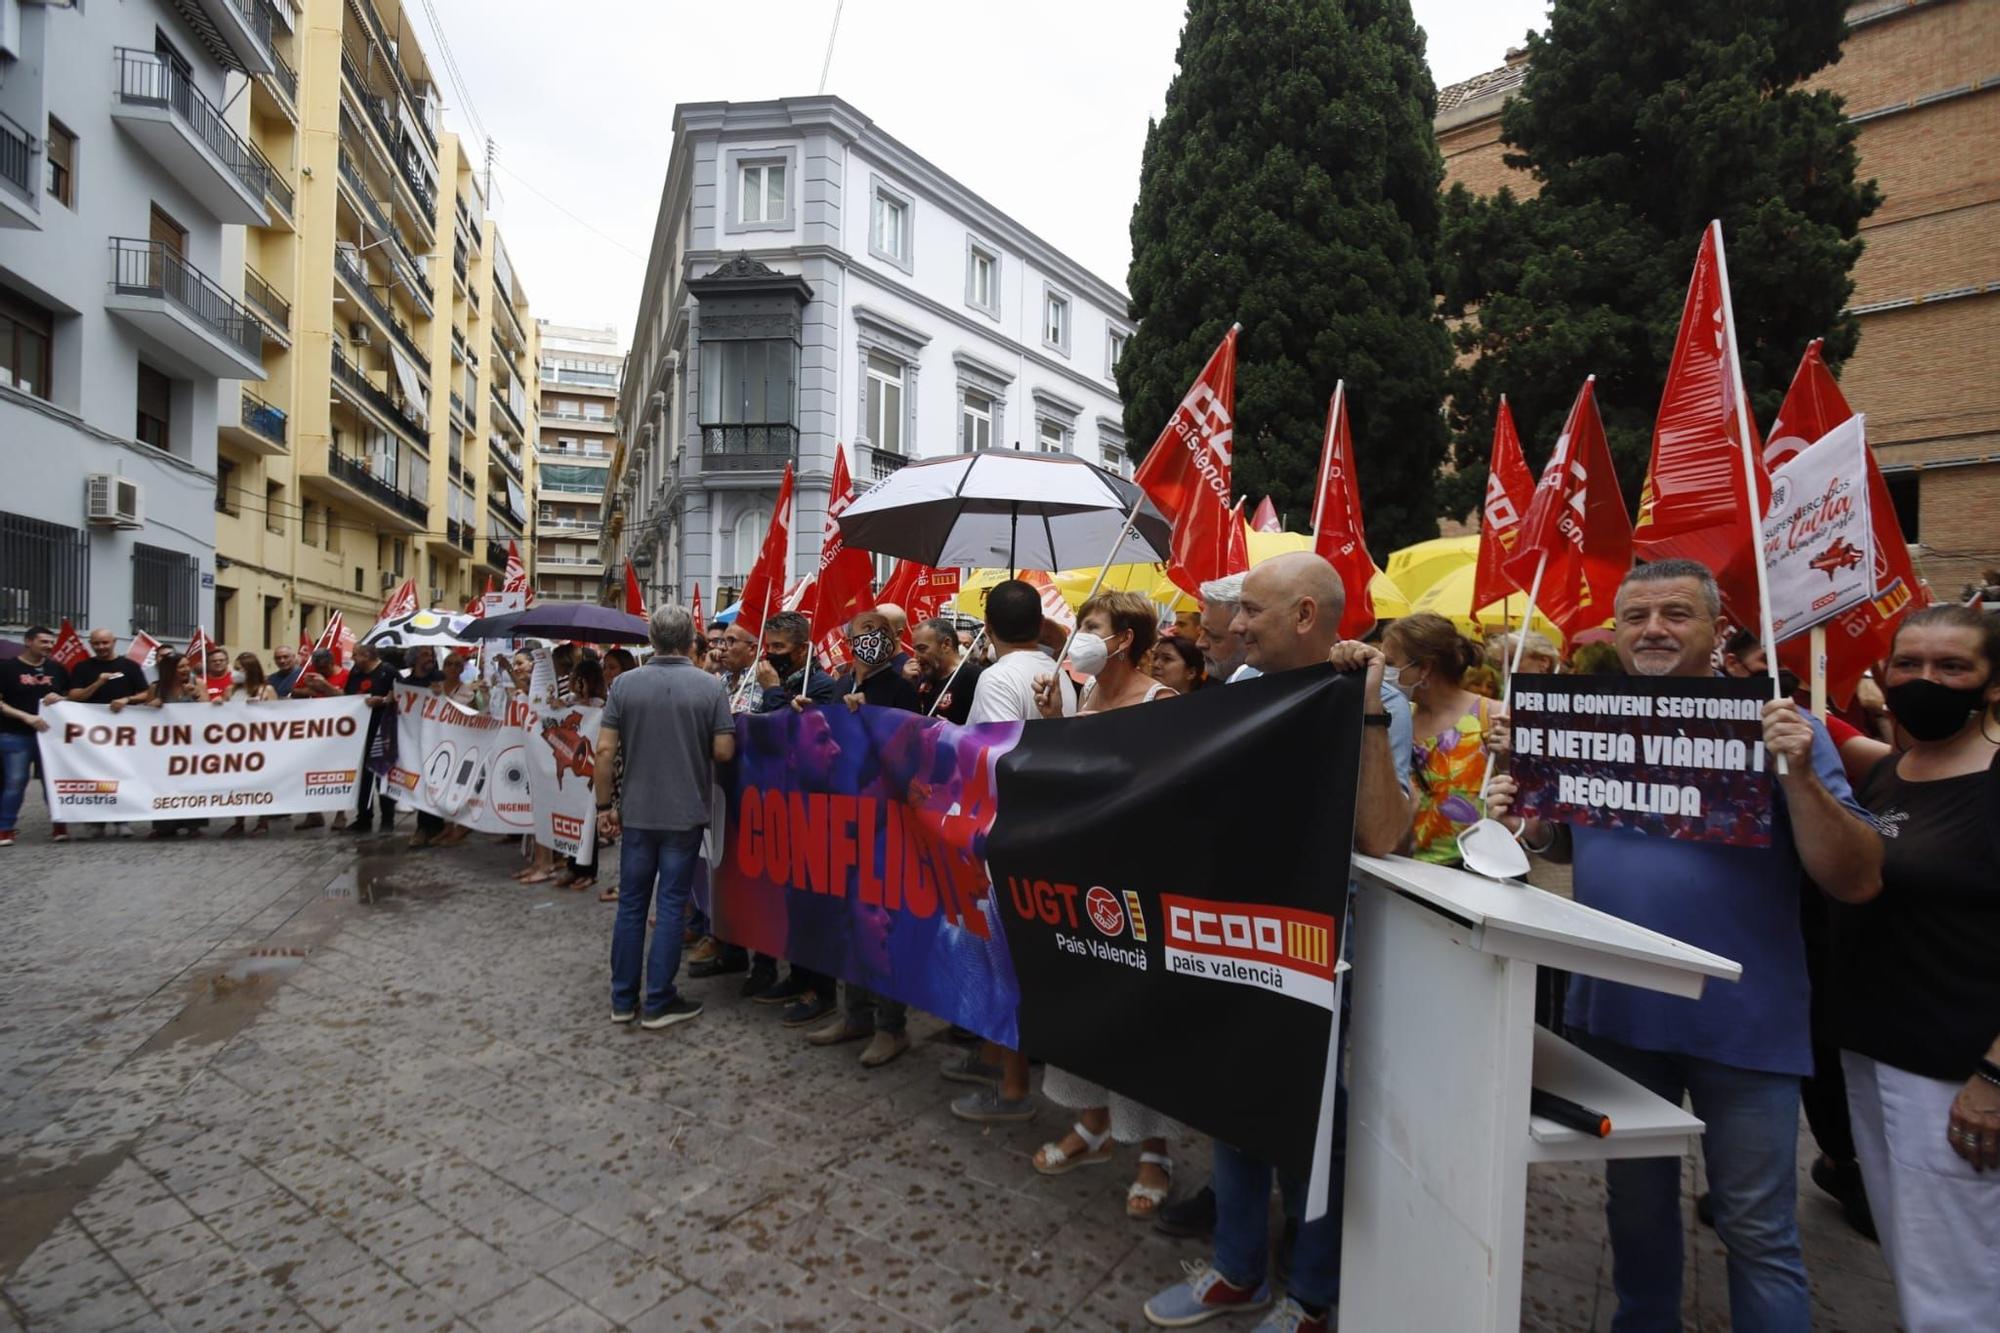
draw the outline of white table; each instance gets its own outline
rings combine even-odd
[[[1708,979],[1740,977],[1738,964],[1540,890],[1409,859],[1354,857],[1359,893],[1354,917],[1347,1151],[1339,1321],[1343,1330],[1501,1330],[1519,1327],[1527,1163],[1681,1154],[1702,1132],[1702,1123],[1534,1023],[1535,971],[1541,965],[1694,998]],[[1542,1087],[1609,1115],[1612,1133],[1601,1139],[1529,1115],[1532,1087]]]

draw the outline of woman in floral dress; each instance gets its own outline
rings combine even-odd
[[[1486,771],[1485,739],[1500,705],[1463,688],[1465,672],[1484,661],[1481,647],[1460,633],[1448,619],[1432,613],[1420,613],[1394,621],[1383,634],[1384,653],[1392,682],[1411,700],[1413,729],[1412,771],[1416,804],[1410,853],[1416,859],[1450,865],[1459,865],[1458,834],[1483,816],[1480,797]]]

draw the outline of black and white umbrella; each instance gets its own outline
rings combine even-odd
[[[1134,483],[1073,456],[993,450],[909,463],[854,501],[837,517],[845,545],[941,568],[1060,569],[1161,560],[1170,552],[1171,526]]]

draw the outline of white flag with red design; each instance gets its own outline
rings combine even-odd
[[[378,622],[393,618],[412,614],[420,608],[414,578],[405,580],[385,601],[377,617]]]

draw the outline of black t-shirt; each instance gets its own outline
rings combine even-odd
[[[984,666],[968,660],[962,662],[948,689],[944,689],[946,679],[933,680],[927,677],[919,681],[917,687],[923,711],[929,712],[942,689],[944,695],[942,703],[937,706],[935,716],[963,726],[969,715],[975,690]]]
[[[65,669],[52,658],[45,658],[39,666],[30,666],[20,658],[0,660],[0,698],[7,706],[28,714],[38,714],[44,697],[51,693],[68,694],[69,676]],[[34,728],[10,715],[0,715],[0,731],[15,734],[35,734]]]
[[[396,671],[385,663],[379,662],[372,670],[364,671],[357,666],[351,669],[344,687],[344,694],[351,695],[365,693],[384,697],[391,694],[398,679]]]
[[[103,677],[105,682],[83,701],[95,704],[107,704],[146,693],[148,682],[141,667],[127,657],[115,656],[108,660],[92,657],[77,665],[70,673],[70,687],[72,691],[89,687]]]
[[[862,681],[858,687],[850,686],[850,692],[860,692],[866,704],[920,712],[921,705],[915,688],[892,664],[879,669]]]
[[[1908,1072],[1956,1083],[1970,1076],[2000,1030],[2000,877],[1995,874],[1994,843],[1986,824],[1989,784],[2000,783],[2000,757],[1989,771],[1925,782],[1906,781],[1895,772],[1896,755],[1878,762],[1856,791],[1884,836],[1883,892],[1867,905],[1834,904],[1831,1002],[1838,1045]]]

